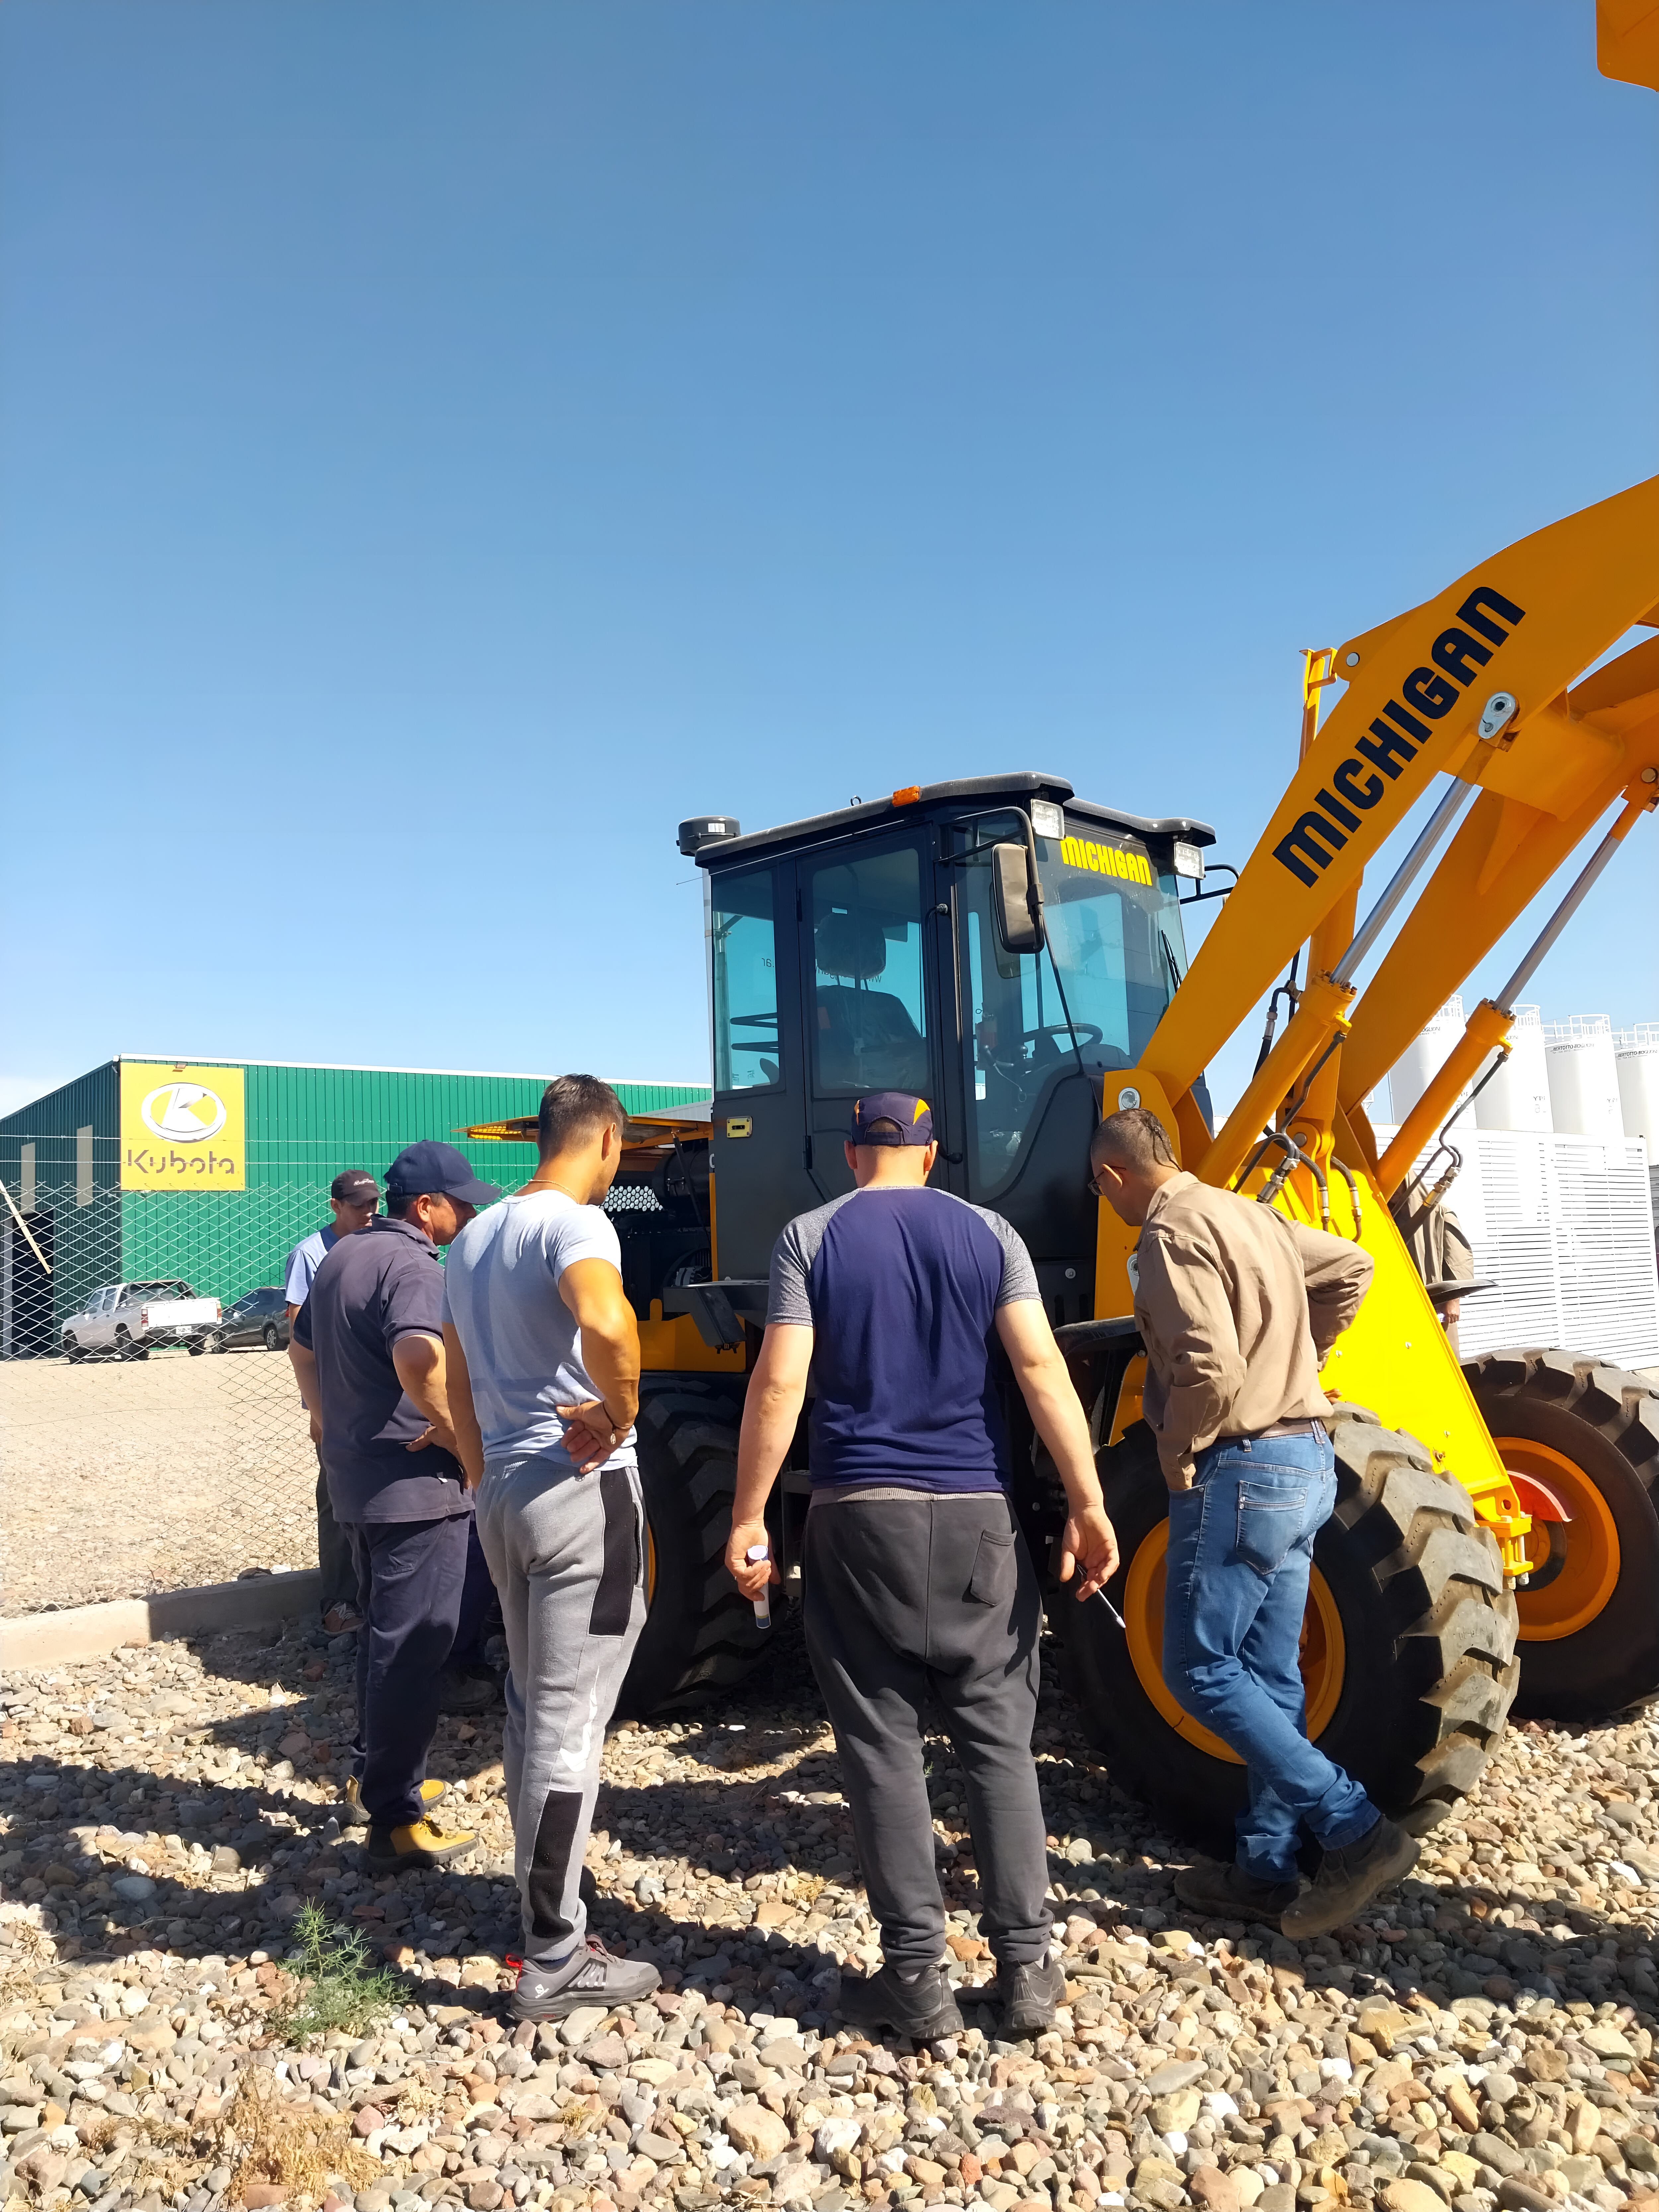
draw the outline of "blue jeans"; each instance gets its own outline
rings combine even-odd
[[[1249,1803],[1237,1822],[1238,1862],[1255,1879],[1277,1883],[1297,1880],[1299,1826],[1304,1823],[1322,1847],[1338,1849],[1363,1837],[1380,1815],[1364,1790],[1308,1741],[1298,1650],[1316,1536],[1334,1508],[1334,1455],[1328,1436],[1320,1428],[1313,1435],[1222,1440],[1198,1455],[1194,1487],[1170,1497],[1164,1657],[1164,1680],[1181,1705],[1244,1759]]]

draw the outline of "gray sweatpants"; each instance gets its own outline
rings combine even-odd
[[[565,1959],[586,1937],[586,1914],[579,1887],[598,1784],[605,1732],[645,1618],[643,1516],[635,1468],[613,1462],[589,1475],[576,1474],[562,1455],[520,1457],[488,1465],[476,1499],[478,1535],[501,1602],[510,1662],[503,1748],[505,1784],[515,1841],[515,1871],[522,1906],[525,1960],[547,1966]]]
[[[939,1961],[945,1932],[923,1765],[921,1708],[932,1694],[963,1769],[981,1895],[981,1928],[999,1964],[1029,1965],[1046,1958],[1051,1933],[1044,1820],[1030,1745],[1038,1690],[1041,1601],[1033,1566],[1003,1493],[926,1493],[864,1485],[849,1492],[815,1492],[807,1518],[803,1556],[805,1632],[810,1657],[835,1730],[862,1870],[888,1963],[907,1972]]]

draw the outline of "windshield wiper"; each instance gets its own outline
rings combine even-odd
[[[1166,933],[1160,925],[1159,936],[1170,972],[1172,998],[1178,990],[1182,980],[1173,950]]]

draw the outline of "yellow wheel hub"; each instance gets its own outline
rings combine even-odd
[[[1622,1557],[1616,1522],[1600,1489],[1571,1460],[1549,1447],[1527,1439],[1495,1437],[1493,1441],[1504,1468],[1518,1480],[1522,1504],[1528,1504],[1526,1483],[1532,1479],[1558,1501],[1569,1517],[1565,1523],[1534,1516],[1526,1543],[1531,1570],[1530,1585],[1516,1590],[1521,1641],[1557,1641],[1583,1629],[1601,1613],[1617,1587]]]
[[[1233,1751],[1185,1711],[1166,1685],[1161,1668],[1168,1525],[1161,1521],[1138,1548],[1127,1576],[1123,1609],[1132,1662],[1142,1688],[1167,1723],[1187,1741],[1222,1762],[1242,1765]],[[1334,1597],[1317,1565],[1313,1568],[1300,1640],[1300,1662],[1306,1700],[1306,1723],[1308,1736],[1316,1741],[1332,1719],[1340,1698],[1346,1668],[1346,1643]]]

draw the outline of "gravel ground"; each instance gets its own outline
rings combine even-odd
[[[2,1612],[9,1616],[230,1579],[250,1569],[315,1565],[314,1457],[288,1358],[258,1350],[196,1358],[169,1347],[141,1362],[100,1361],[70,1367],[62,1359],[0,1363],[0,1437],[4,1444],[0,1504],[6,1534]]]
[[[1051,1834],[1055,1939],[1068,1967],[1067,2002],[1054,2031],[1030,2045],[1005,2045],[972,1989],[988,1976],[956,1770],[938,1746],[933,1782],[967,2033],[929,2052],[870,2045],[835,2028],[836,1969],[876,1959],[830,1739],[788,1625],[765,1680],[687,1719],[614,1734],[592,1851],[602,1932],[663,1966],[663,1993],[631,2010],[514,2030],[499,1960],[514,1915],[496,1721],[444,1722],[433,1766],[453,1783],[446,1814],[479,1830],[477,1852],[446,1872],[375,1880],[336,1819],[337,1747],[349,1734],[349,1651],[300,1629],[126,1650],[106,1660],[0,1679],[8,1715],[0,1727],[0,2109],[6,2197],[90,2208],[319,2202],[361,2208],[668,2205],[982,2203],[998,2212],[1119,2204],[1281,2212],[1350,2200],[1390,2212],[1540,2212],[1556,2205],[1659,2212],[1651,1941],[1659,1888],[1649,1721],[1595,1731],[1515,1729],[1458,1821],[1430,1838],[1419,1873],[1362,1924],[1300,1947],[1259,1928],[1197,1923],[1175,1903],[1169,1879],[1186,1856],[1083,1753],[1075,1714],[1055,1687],[1045,1692],[1037,1749]],[[308,1899],[369,1938],[398,1975],[394,2007],[374,2026],[295,2043],[283,2028],[294,1918]]]

